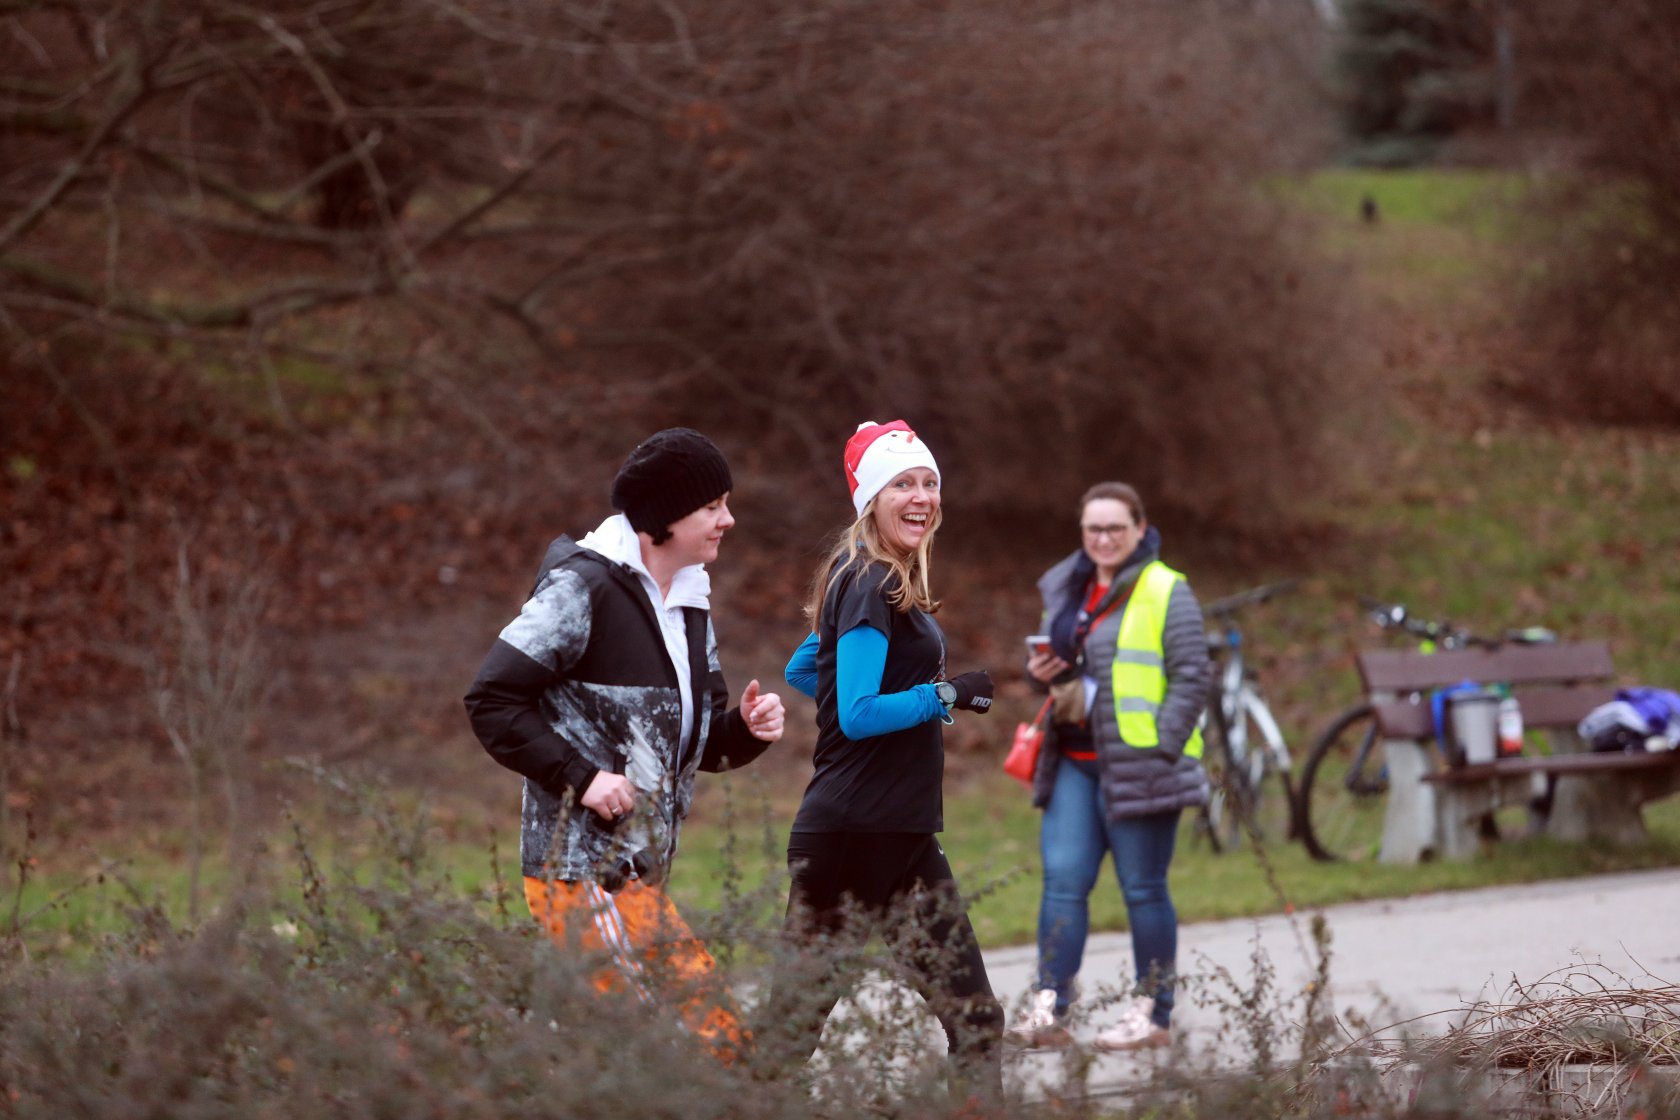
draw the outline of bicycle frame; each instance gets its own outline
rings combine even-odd
[[[1228,618],[1221,634],[1221,660],[1219,694],[1220,714],[1228,748],[1234,764],[1246,769],[1251,784],[1257,784],[1264,775],[1268,753],[1280,770],[1288,773],[1291,763],[1287,747],[1277,721],[1259,692],[1254,676],[1247,670],[1240,631]],[[1248,720],[1252,721],[1262,737],[1265,754],[1250,754],[1248,740]]]
[[[1287,775],[1291,769],[1291,759],[1281,730],[1269,707],[1254,688],[1249,684],[1245,684],[1239,695],[1241,709],[1254,723],[1264,742],[1265,754],[1253,756],[1262,760],[1267,756],[1273,759],[1278,769]],[[1244,751],[1246,747],[1247,728],[1233,736],[1243,740]],[[1250,771],[1254,773],[1254,764],[1250,762]],[[1260,774],[1255,772],[1255,781],[1259,780]],[[1239,719],[1238,726],[1246,722]]]
[[[1207,636],[1209,656],[1218,663],[1214,687],[1204,718],[1207,732],[1216,732],[1228,780],[1236,783],[1216,790],[1203,816],[1217,847],[1236,842],[1244,830],[1260,836],[1258,817],[1262,787],[1270,773],[1277,772],[1284,791],[1281,803],[1289,814],[1288,832],[1294,834],[1294,795],[1292,785],[1292,762],[1281,729],[1260,691],[1256,677],[1247,665],[1242,635],[1234,616],[1239,607],[1258,603],[1290,588],[1292,584],[1265,585],[1206,605],[1205,612],[1212,623]]]

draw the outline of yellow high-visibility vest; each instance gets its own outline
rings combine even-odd
[[[1120,738],[1127,744],[1140,749],[1159,746],[1157,714],[1165,696],[1167,681],[1164,666],[1163,636],[1168,604],[1173,588],[1184,576],[1158,560],[1147,565],[1138,577],[1122,617],[1112,671],[1112,693]],[[1194,729],[1182,752],[1189,757],[1200,758],[1204,746],[1199,726]]]

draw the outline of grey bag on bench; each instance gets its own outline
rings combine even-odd
[[[1498,755],[1497,721],[1501,697],[1499,693],[1490,689],[1458,689],[1447,695],[1445,706],[1449,736],[1457,760],[1464,764],[1491,763]]]

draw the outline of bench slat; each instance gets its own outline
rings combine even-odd
[[[1531,688],[1515,692],[1519,702],[1525,727],[1542,728],[1564,727],[1573,728],[1595,708],[1615,698],[1615,689],[1607,685],[1585,685],[1572,688]]]
[[[1434,688],[1465,680],[1502,681],[1514,684],[1602,681],[1613,677],[1614,669],[1608,645],[1603,639],[1543,645],[1507,645],[1494,649],[1460,649],[1426,654],[1413,650],[1372,649],[1361,651],[1355,660],[1367,691],[1399,693]]]
[[[1525,729],[1573,728],[1596,707],[1614,698],[1615,690],[1608,686],[1588,685],[1571,688],[1529,688],[1517,692]],[[1384,701],[1375,705],[1379,729],[1387,738],[1427,739],[1435,735],[1430,704],[1425,699],[1416,702],[1405,700]]]
[[[1571,774],[1616,771],[1659,770],[1680,765],[1680,751],[1654,752],[1610,752],[1571,754],[1556,756],[1528,756],[1463,766],[1429,773],[1423,776],[1422,781],[1439,784],[1473,783],[1502,776],[1539,773],[1554,774]]]

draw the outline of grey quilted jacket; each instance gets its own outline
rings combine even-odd
[[[1157,716],[1158,746],[1138,749],[1122,741],[1114,714],[1111,684],[1111,669],[1124,607],[1112,612],[1093,627],[1084,642],[1085,671],[1098,682],[1098,692],[1088,719],[1100,769],[1100,786],[1108,818],[1115,819],[1201,805],[1208,799],[1207,779],[1200,762],[1181,753],[1205,707],[1213,672],[1206,649],[1205,623],[1199,603],[1186,579],[1173,586],[1162,639],[1167,691]],[[1076,551],[1045,572],[1038,582],[1045,613],[1040,627],[1044,632],[1072,598],[1085,595],[1083,551]],[[1034,805],[1043,809],[1050,800],[1061,755],[1050,742],[1040,757],[1033,784]],[[1122,584],[1134,582],[1145,566],[1159,558],[1160,536],[1152,526],[1141,544],[1115,576]]]

